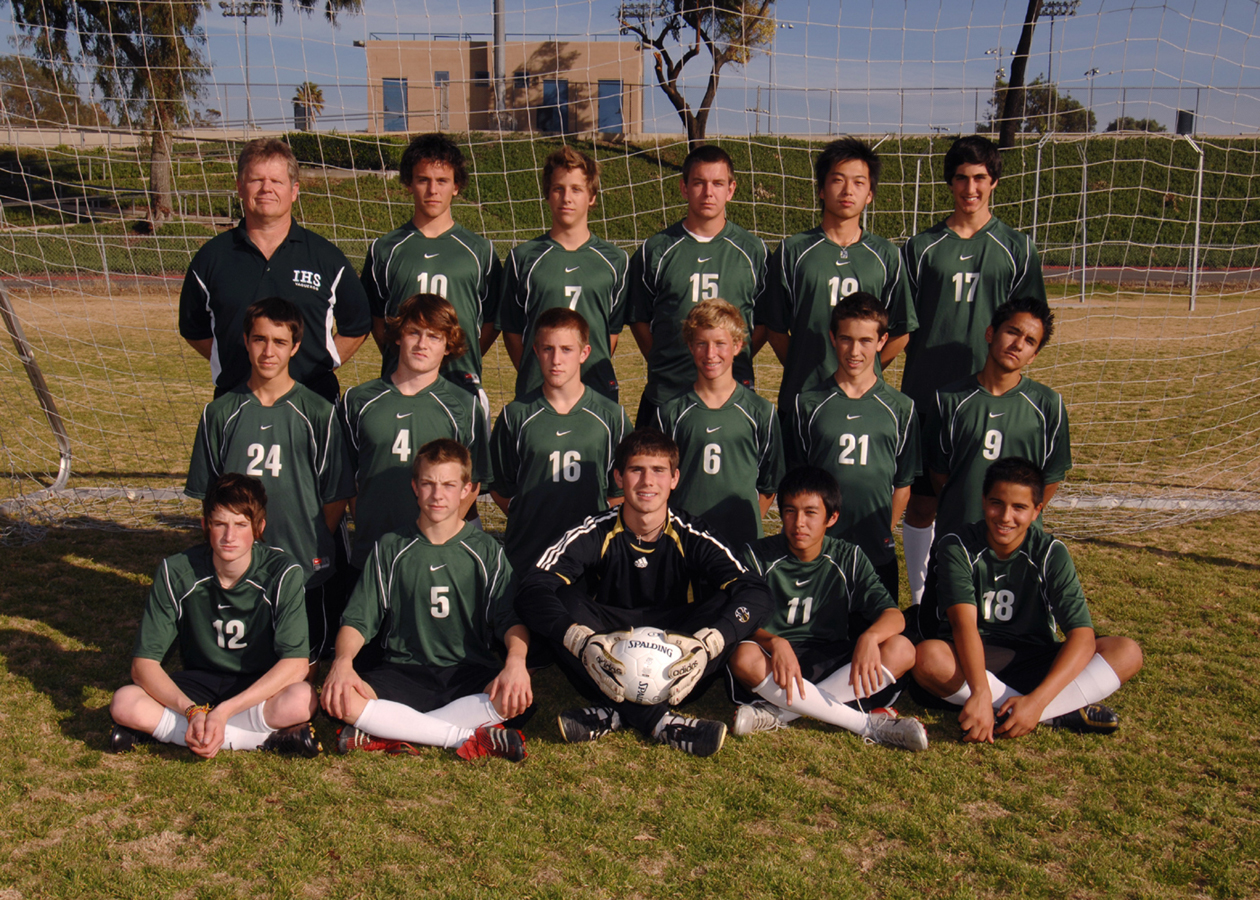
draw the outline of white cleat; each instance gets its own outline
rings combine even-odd
[[[788,723],[799,716],[781,709],[766,701],[754,701],[753,703],[742,705],[737,709],[734,720],[733,733],[737,736],[745,736],[764,731],[773,731],[787,727]]]
[[[867,729],[863,736],[864,741],[899,747],[916,752],[928,749],[928,741],[926,730],[921,721],[914,717],[901,718],[895,710],[881,708],[869,713]]]

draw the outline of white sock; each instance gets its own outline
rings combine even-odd
[[[851,676],[851,664],[847,664],[818,683],[818,687],[841,702],[846,704],[855,700],[859,700],[849,680]],[[875,692],[880,691],[894,683],[896,679],[886,667],[881,666],[881,680]],[[864,701],[869,698],[859,698]]]
[[[482,725],[499,724],[504,721],[485,692],[456,699],[442,708],[431,711],[428,715],[462,728],[474,729]]]
[[[789,708],[787,692],[775,683],[772,674],[768,676],[753,689],[754,693],[783,710],[787,710],[838,726],[859,734],[864,733],[868,718],[867,714],[852,709],[832,694],[809,682],[805,682],[804,696],[795,693]]]
[[[188,721],[185,717],[171,709],[165,708],[157,727],[153,731],[153,738],[159,742],[176,744],[182,746],[187,746],[185,738],[188,727]]]
[[[258,749],[270,736],[273,731],[255,732],[227,724],[224,731],[223,749],[245,751]]]
[[[935,531],[934,523],[924,528],[918,528],[903,523],[902,529],[904,555],[911,596],[911,602],[914,606],[920,603],[923,596],[929,557]]]
[[[449,748],[456,748],[473,735],[473,729],[459,727],[429,714],[423,713],[403,704],[391,701],[371,700],[367,704],[355,723],[355,727],[379,738]]]
[[[269,733],[275,730],[266,722],[264,714],[265,701],[254,706],[229,718],[226,724],[230,727],[234,727],[245,731],[257,733]]]
[[[1003,682],[993,673],[986,670],[986,674],[992,695],[994,709],[998,709],[1007,699],[1022,695]],[[968,684],[964,681],[962,687],[955,693],[943,699],[947,702],[962,706],[971,696],[971,690]]]
[[[1042,722],[1100,701],[1109,696],[1121,687],[1121,683],[1115,672],[1101,655],[1096,653],[1090,660],[1080,674],[1061,691],[1046,707],[1041,718]]]

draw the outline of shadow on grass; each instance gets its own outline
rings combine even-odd
[[[1242,561],[1230,558],[1194,552],[1185,552],[1100,538],[1090,538],[1079,541],[1079,543],[1104,548],[1147,553],[1167,559],[1207,564],[1213,566],[1256,571],[1260,571],[1260,563]]]

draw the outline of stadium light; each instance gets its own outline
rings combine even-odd
[[[244,66],[247,114],[246,119],[246,130],[252,129],[254,125],[250,92],[250,74],[248,40],[248,22],[250,18],[267,16],[268,12],[266,3],[261,0],[220,0],[219,5],[224,17],[234,18],[242,18],[244,23]]]
[[[1051,0],[1051,2],[1043,2],[1037,18],[1049,17],[1051,21],[1048,62],[1047,83],[1053,84],[1052,72],[1053,60],[1053,46],[1055,17],[1069,17],[1074,16],[1080,4],[1080,0]]]
[[[996,78],[1000,79],[1006,77],[1006,71],[1003,65],[1003,57],[1004,47],[998,46],[985,51],[985,56],[997,56]]]
[[[1084,75],[1089,81],[1089,87],[1087,113],[1086,124],[1089,125],[1088,116],[1092,113],[1094,82],[1095,77],[1101,74],[1099,69],[1095,67],[1085,72]],[[1089,130],[1093,130],[1091,127]]]

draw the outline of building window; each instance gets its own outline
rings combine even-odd
[[[569,88],[569,82],[565,80],[554,80],[544,79],[542,103],[537,112],[536,120],[537,130],[544,132],[558,132],[564,134],[570,133]]]
[[[449,130],[450,124],[450,71],[435,71],[434,77],[435,97],[435,111],[436,127],[440,130]]]
[[[620,134],[624,132],[622,97],[622,82],[618,80],[599,80],[598,85],[598,132],[606,134]]]
[[[385,132],[407,132],[407,78],[383,78],[382,82],[383,90],[383,127]]]

